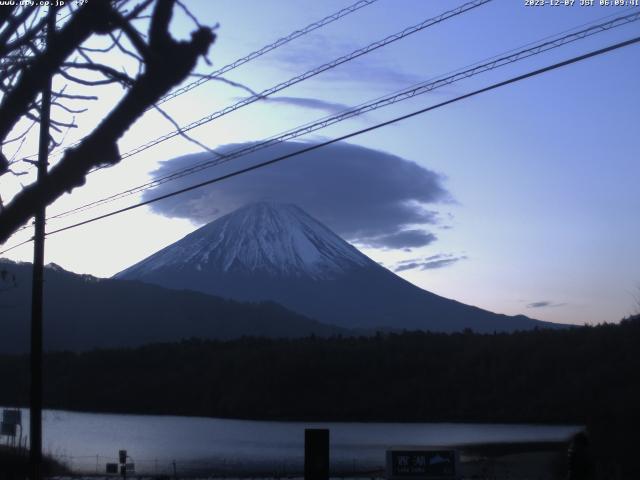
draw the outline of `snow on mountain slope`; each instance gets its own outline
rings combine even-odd
[[[465,328],[488,332],[543,327],[548,325],[522,316],[508,317],[457,302],[419,288],[377,264],[296,206],[276,203],[258,203],[246,206],[214,221],[118,274],[116,278],[141,281],[179,290],[193,290],[241,301],[271,301],[279,303],[289,309],[325,323],[351,329],[417,329],[437,331],[459,331]]]
[[[214,269],[223,272],[238,272],[267,274],[277,276],[297,277],[302,276],[318,279],[331,278],[355,266],[367,266],[375,263],[295,205],[261,202],[243,207],[199,229],[137,264],[119,273],[116,277],[129,278],[143,277],[163,267],[178,267],[185,270],[194,268],[199,271]]]

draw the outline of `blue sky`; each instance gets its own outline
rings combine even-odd
[[[435,176],[446,194],[422,206],[438,214],[436,220],[410,226],[436,238],[416,248],[393,248],[379,243],[357,244],[364,252],[424,289],[493,311],[569,323],[595,323],[618,320],[636,309],[634,298],[640,284],[640,189],[636,188],[640,172],[638,137],[640,46],[636,45],[439,109],[422,116],[349,140],[349,144],[413,163]],[[524,7],[524,1],[496,0],[279,93],[280,101],[261,101],[190,132],[209,147],[256,141],[321,117],[343,105],[352,106],[606,16],[633,12],[617,7]],[[463,3],[454,1],[380,0],[373,4],[228,73],[227,78],[259,91]],[[161,207],[136,211],[49,238],[46,259],[71,270],[109,276],[185,235],[205,220],[185,214],[169,218]],[[193,0],[187,3],[203,24],[220,23],[217,41],[209,54],[215,69],[350,4],[346,1],[270,0],[223,1]],[[556,50],[331,127],[301,140],[308,141],[331,138],[453,97],[515,75],[640,34],[640,21]],[[198,147],[178,137],[124,161],[116,167],[92,176],[85,187],[63,198],[48,210],[55,213],[144,182],[159,168],[172,169],[171,158],[200,151]],[[248,93],[220,82],[210,82],[162,106],[182,125],[237,101]],[[120,147],[123,152],[173,129],[156,112],[150,112],[123,137]],[[78,137],[111,107],[120,91],[107,88],[68,143]],[[343,202],[358,204],[369,194],[366,171]],[[137,196],[51,225],[51,229],[135,201]],[[310,209],[331,227],[340,230],[342,224],[321,209],[322,196]],[[181,36],[194,27],[180,14],[175,19],[174,32]],[[210,191],[220,203],[231,205],[229,190]],[[9,258],[31,260],[29,246],[13,251]],[[358,219],[375,215],[358,209]],[[203,63],[198,70],[204,73],[213,69]],[[217,174],[214,168],[195,180]],[[334,163],[335,176],[342,174]]]

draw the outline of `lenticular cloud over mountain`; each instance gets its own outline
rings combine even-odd
[[[295,205],[269,202],[261,202],[248,205],[210,223],[116,275],[119,279],[143,281],[174,289],[198,291],[240,301],[274,301],[293,311],[324,323],[350,329],[416,329],[438,331],[457,331],[467,328],[487,332],[543,327],[551,325],[522,316],[511,317],[497,314],[435,295],[404,280],[367,257],[320,222]]]
[[[409,229],[421,231],[437,223],[440,217],[434,206],[450,203],[452,198],[444,186],[442,176],[412,161],[380,151],[345,143],[337,143],[224,181],[213,186],[199,189],[150,205],[154,212],[170,217],[187,218],[199,224],[207,223],[250,203],[268,201],[296,204],[327,225],[341,237],[357,245],[375,245],[380,248],[410,248],[424,246],[435,240],[434,234],[427,233],[409,236],[404,233]],[[286,142],[248,155],[239,162],[235,160],[219,167],[206,169],[162,185],[146,193],[142,199],[152,198],[234,170],[241,167],[298,151],[311,144],[298,142]],[[153,175],[155,179],[210,159],[211,154],[194,154],[165,161]],[[246,143],[223,146],[216,150],[222,153],[229,153],[254,144]]]

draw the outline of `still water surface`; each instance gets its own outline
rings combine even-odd
[[[273,422],[191,417],[105,414],[45,410],[43,418],[44,448],[47,453],[64,461],[76,471],[103,472],[106,462],[116,462],[118,449],[127,449],[138,472],[172,472],[174,459],[178,470],[192,470],[207,466],[230,469],[268,469],[290,472],[303,465],[304,428],[330,428],[331,464],[358,469],[383,466],[385,449],[394,446],[437,446],[479,443],[546,441],[557,441],[567,439],[582,428],[578,426],[561,426],[447,423],[415,423]],[[28,433],[28,410],[23,410],[24,431]]]

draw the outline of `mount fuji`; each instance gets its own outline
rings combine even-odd
[[[323,322],[346,328],[365,330],[410,329],[451,332],[470,328],[478,332],[510,331],[557,326],[522,316],[508,316],[494,313],[442,297],[417,287],[376,263],[311,216],[295,205],[261,202],[245,206],[200,228],[171,245],[117,274],[116,279],[137,280],[173,289],[192,290],[241,301],[275,301],[289,309]]]

